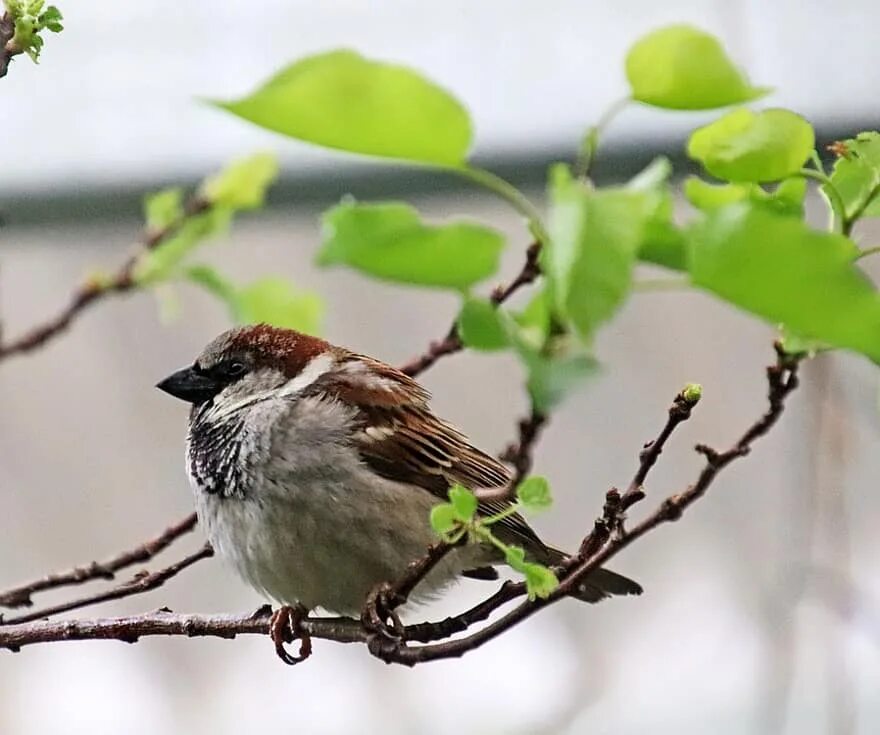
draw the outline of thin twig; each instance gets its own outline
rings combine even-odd
[[[677,395],[669,409],[667,421],[657,438],[645,444],[639,456],[640,463],[636,472],[621,500],[623,511],[644,497],[643,485],[650,471],[657,461],[667,441],[678,425],[690,418],[693,408],[698,403],[700,395],[698,391],[689,386]]]
[[[33,604],[32,595],[47,590],[84,583],[96,579],[113,579],[116,572],[136,564],[149,561],[176,540],[192,530],[196,524],[195,513],[168,527],[158,536],[103,562],[95,562],[60,573],[56,573],[0,593],[0,606],[11,608],[28,607]]]
[[[777,345],[777,363],[767,369],[769,407],[766,413],[751,425],[730,449],[720,453],[701,444],[697,449],[707,460],[696,482],[681,493],[667,498],[656,511],[628,532],[611,537],[615,513],[620,507],[621,496],[615,491],[610,491],[602,516],[596,523],[593,531],[584,541],[575,564],[569,564],[556,590],[546,598],[526,601],[489,625],[466,637],[418,647],[411,647],[376,637],[368,642],[371,653],[385,661],[411,666],[428,661],[462,656],[505,632],[548,605],[577,590],[587,576],[633,542],[658,526],[679,519],[686,508],[703,496],[719,473],[733,461],[748,454],[754,441],[765,434],[776,423],[783,412],[786,398],[798,385],[797,370],[799,358],[787,355]]]
[[[514,468],[514,472],[509,483],[501,487],[479,489],[474,492],[481,502],[501,501],[509,499],[522,481],[530,473],[534,460],[533,456],[535,446],[548,420],[548,416],[533,406],[528,416],[518,421],[518,439],[507,446],[499,456],[501,460],[510,463]]]
[[[113,600],[144,593],[156,589],[173,577],[199,561],[213,556],[214,552],[210,544],[205,544],[201,549],[154,573],[139,572],[130,580],[118,586],[108,590],[61,603],[7,619],[0,618],[0,625],[13,625],[48,618],[58,614]]]
[[[167,239],[177,233],[186,220],[210,210],[212,205],[209,201],[195,194],[186,204],[183,218],[163,228],[145,232],[139,249],[126,260],[116,273],[108,278],[90,278],[74,291],[67,305],[59,314],[32,328],[14,340],[4,343],[0,342],[0,361],[14,354],[26,353],[43,346],[46,342],[62,333],[87,307],[112,294],[126,293],[136,288],[135,270],[144,251],[152,250]]]
[[[464,346],[458,334],[456,322],[454,320],[445,337],[438,341],[431,342],[427,350],[420,355],[412,359],[400,367],[401,371],[412,377],[418,376],[436,363],[440,358],[463,350]],[[539,257],[541,247],[539,242],[533,242],[526,251],[526,261],[517,276],[507,285],[497,287],[490,296],[490,301],[497,306],[503,304],[517,291],[523,286],[534,282],[540,274]]]

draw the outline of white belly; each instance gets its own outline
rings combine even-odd
[[[243,498],[197,493],[197,508],[200,521],[216,551],[252,586],[282,604],[301,603],[308,608],[319,607],[342,614],[358,614],[369,591],[380,581],[393,581],[402,574],[408,563],[422,556],[429,545],[437,540],[428,523],[429,510],[436,501],[425,491],[384,481],[371,488],[346,488],[333,483],[310,485],[307,490],[293,486],[264,488]],[[416,589],[416,601],[438,590],[466,568],[479,564],[485,553],[480,548],[472,547],[455,551]]]

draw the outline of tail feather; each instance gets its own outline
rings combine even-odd
[[[640,595],[643,591],[642,586],[633,580],[608,569],[600,568],[590,573],[571,596],[579,600],[590,603],[596,603],[611,596],[626,595]],[[550,557],[544,563],[555,564],[562,560],[566,555],[557,549],[550,549]]]

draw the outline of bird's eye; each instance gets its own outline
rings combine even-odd
[[[217,366],[217,371],[224,379],[233,379],[239,377],[245,373],[247,368],[246,368],[245,364],[239,361],[229,361],[221,364]]]

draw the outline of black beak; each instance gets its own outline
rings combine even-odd
[[[214,397],[224,387],[221,383],[203,374],[196,372],[191,366],[177,371],[158,383],[156,387],[172,396],[195,405],[203,403]]]

